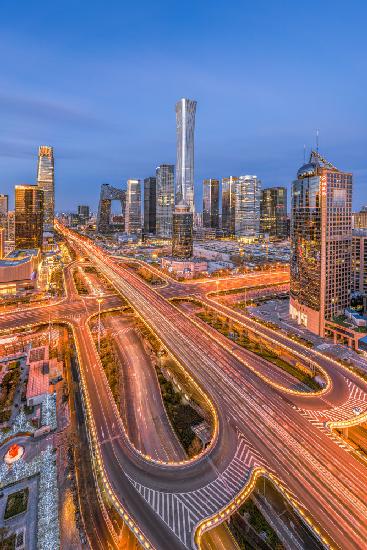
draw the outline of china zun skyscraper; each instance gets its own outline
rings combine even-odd
[[[197,102],[193,100],[183,98],[176,103],[176,130],[177,142],[176,175],[176,205],[182,201],[189,206],[191,213],[194,209],[194,140],[195,118],[196,108]]]

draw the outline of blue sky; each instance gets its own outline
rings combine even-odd
[[[320,151],[337,166],[354,173],[354,208],[367,202],[367,106],[366,3],[361,1],[318,1],[298,2],[288,0],[226,1],[207,0],[185,1],[94,1],[68,0],[42,3],[31,0],[3,1],[0,20],[0,191],[13,195],[13,185],[20,183],[33,183],[35,179],[37,147],[41,144],[54,145],[56,168],[56,206],[58,210],[73,210],[82,202],[96,208],[100,183],[106,182],[122,187],[127,178],[153,176],[158,163],[175,163],[175,103],[181,96],[197,99],[195,163],[196,203],[201,211],[201,182],[203,178],[256,173],[265,186],[289,185],[303,159],[303,145],[309,150],[314,144],[316,128],[320,128]]]

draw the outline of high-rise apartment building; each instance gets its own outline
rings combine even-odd
[[[156,192],[157,182],[156,177],[149,177],[144,179],[144,234],[156,234],[156,219],[157,199]]]
[[[172,219],[174,207],[174,165],[161,164],[163,165],[158,166],[156,170],[156,230],[157,236],[164,238],[172,238]]]
[[[53,147],[47,146],[39,146],[38,158],[37,185],[44,193],[44,224],[43,231],[53,231],[54,226],[55,206],[54,170],[54,164]]]
[[[78,205],[77,209],[79,221],[79,223],[84,224],[86,224],[88,221],[90,217],[90,209],[88,205]]]
[[[194,141],[195,119],[196,108],[197,102],[193,100],[183,98],[176,103],[176,196],[176,205],[182,201],[188,205],[191,211],[194,211]]]
[[[260,224],[260,197],[261,183],[257,176],[247,175],[236,177],[232,176],[222,180],[222,226],[223,230],[227,236],[256,238],[259,236]]]
[[[44,198],[44,191],[35,185],[15,185],[15,247],[18,249],[28,249],[42,248],[43,234]]]
[[[190,210],[189,206],[182,202],[175,206],[175,209],[173,215],[173,224],[172,247],[172,256],[176,258],[185,259],[192,257],[193,253],[193,214]]]
[[[4,227],[0,227],[0,259],[3,259],[5,254],[5,229]]]
[[[352,182],[352,174],[340,171],[327,161],[317,152],[312,151],[309,163],[298,169],[297,177],[292,186],[291,229],[291,273],[290,296],[290,315],[313,332],[325,336],[325,322],[341,315],[348,306],[350,297],[352,232],[351,222]]]
[[[287,238],[287,191],[285,187],[273,187],[269,188],[266,188],[261,191],[260,210],[260,233],[264,235],[267,234],[270,238],[285,239]]]
[[[141,235],[142,224],[141,215],[141,183],[139,179],[127,179],[126,201],[125,222],[125,232],[130,235]]]
[[[210,228],[219,229],[219,180],[215,179],[205,179],[203,182],[203,228]]]

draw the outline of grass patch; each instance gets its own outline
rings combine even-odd
[[[24,489],[13,493],[8,496],[4,515],[5,520],[24,512],[27,510],[28,501],[29,493],[29,488]]]
[[[182,403],[181,393],[175,392],[172,382],[165,378],[159,368],[156,368],[158,379],[160,386],[163,402],[167,412],[170,421],[181,443],[189,457],[195,456],[198,450],[195,444],[197,437],[191,428],[205,420],[189,405]]]
[[[112,394],[116,403],[118,408],[120,404],[120,393],[119,389],[120,385],[120,371],[118,359],[117,359],[111,338],[112,337],[107,336],[103,336],[100,340],[100,356],[101,362],[109,384]]]
[[[89,292],[84,280],[80,272],[78,271],[74,271],[73,276],[75,285],[79,295],[85,295],[89,294]]]
[[[246,514],[248,518],[250,524],[258,534],[263,533],[266,535],[266,543],[272,548],[279,550],[283,549],[284,547],[276,533],[266,520],[254,503],[251,499],[248,499],[240,509],[239,512],[242,515]]]
[[[229,319],[216,313],[215,311],[206,309],[205,311],[196,314],[199,318],[214,328],[223,335],[233,340],[242,347],[253,353],[262,357],[266,360],[274,364],[290,374],[295,378],[306,385],[313,390],[319,390],[321,387],[315,379],[301,371],[296,367],[280,358],[273,350],[251,339],[246,331],[239,325],[235,324],[231,324]]]

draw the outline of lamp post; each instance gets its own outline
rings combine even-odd
[[[98,298],[97,300],[98,304],[98,353],[100,353],[100,341],[101,323],[101,308],[102,298]]]

